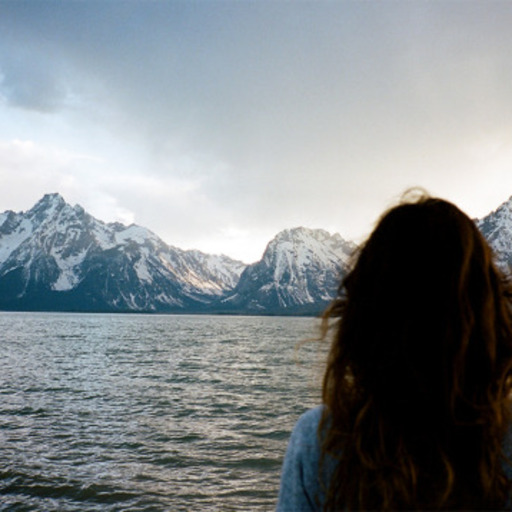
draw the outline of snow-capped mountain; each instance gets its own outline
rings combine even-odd
[[[148,229],[135,225],[127,226],[117,223],[105,223],[94,218],[77,205],[71,207],[59,194],[47,194],[28,212],[9,212],[0,213],[0,310],[123,311],[170,312],[211,312],[261,314],[318,314],[332,299],[352,253],[357,247],[336,234],[301,227],[282,231],[268,245],[261,260],[249,266],[224,256],[215,256],[169,246]],[[494,250],[501,267],[512,270],[512,197],[493,212],[475,222]]]
[[[228,310],[241,310],[248,313],[268,312],[281,313],[318,313],[334,298],[340,280],[346,269],[348,261],[356,246],[352,243],[346,241],[338,234],[332,235],[321,229],[314,230],[300,227],[282,231],[268,244],[261,261],[249,266],[243,271],[238,284],[231,295],[221,301],[224,308]]]
[[[499,266],[508,271],[512,266],[512,198],[505,202],[492,212],[482,219],[477,221],[477,225],[484,236],[492,247]]]
[[[78,205],[71,206],[58,194],[46,194],[30,211],[17,213],[9,211],[0,214],[0,309],[11,310],[112,311],[183,312],[219,312],[269,314],[318,313],[332,298],[354,245],[324,231],[299,228],[282,231],[269,243],[261,261],[249,266],[224,256],[216,256],[169,246],[148,229],[135,225],[127,226],[117,223],[105,223],[94,218]]]
[[[185,251],[167,245],[153,233],[145,228],[135,225],[127,226],[117,223],[106,224],[94,218],[77,205],[72,208],[59,194],[47,194],[33,208],[25,213],[6,212],[0,215],[0,309],[144,311],[161,311],[200,310],[216,298],[223,296],[237,284],[240,275],[246,265],[225,256],[214,256],[195,251]]]

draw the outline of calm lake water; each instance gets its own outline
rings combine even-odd
[[[0,375],[0,510],[87,511],[270,510],[275,507],[282,460],[291,428],[301,413],[319,402],[321,369],[326,347],[315,341],[299,343],[318,335],[318,320],[309,318],[19,313],[0,313],[1,370]]]

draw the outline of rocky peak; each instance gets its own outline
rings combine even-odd
[[[333,260],[333,254],[335,259],[345,261],[354,249],[355,245],[353,243],[345,241],[338,233],[331,235],[328,231],[321,229],[313,229],[302,227],[291,228],[284,230],[277,234],[275,238],[268,244],[263,256],[263,261],[271,264],[275,264],[276,259],[283,259],[284,256],[288,262],[296,262],[300,264],[311,258],[315,259],[319,258],[323,260]]]
[[[496,209],[483,218],[477,221],[476,224],[493,249],[500,265],[506,268],[512,263],[512,197]]]
[[[31,208],[30,212],[37,212],[54,209],[59,209],[63,207],[67,204],[63,197],[58,193],[49,193],[51,194],[46,194]]]

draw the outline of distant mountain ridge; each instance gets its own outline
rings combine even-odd
[[[135,225],[125,226],[119,223],[105,223],[92,217],[79,205],[71,206],[58,194],[47,194],[27,212],[0,212],[0,310],[205,313],[240,314],[319,314],[334,297],[340,280],[346,272],[351,255],[356,248],[355,244],[325,230],[300,227],[282,231],[268,244],[261,260],[250,266],[225,256],[211,255],[192,250],[184,250],[168,245],[148,229]],[[512,266],[512,197],[487,216],[475,222],[494,250],[500,266],[508,271]]]
[[[126,226],[119,223],[105,223],[92,217],[79,205],[71,206],[58,194],[47,194],[28,211],[17,213],[9,211],[0,214],[0,309],[5,310],[166,312],[179,313],[310,314],[318,313],[333,298],[340,278],[343,274],[348,256],[355,246],[338,235],[331,235],[325,231],[297,228],[281,232],[269,243],[261,261],[249,266],[225,256],[216,256],[169,246],[148,229],[136,225]]]

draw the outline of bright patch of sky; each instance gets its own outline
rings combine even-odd
[[[395,202],[407,187],[418,186],[453,201],[473,217],[482,217],[512,196],[512,30],[512,9],[508,1],[370,1],[240,2],[235,0],[146,2],[141,0],[105,1],[1,0],[0,13],[0,210],[27,210],[47,192],[60,192],[70,204],[78,203],[99,219],[145,226],[174,246],[230,255],[248,262],[259,260],[267,242],[281,230],[297,226],[323,228],[357,241],[366,236],[382,210]]]

